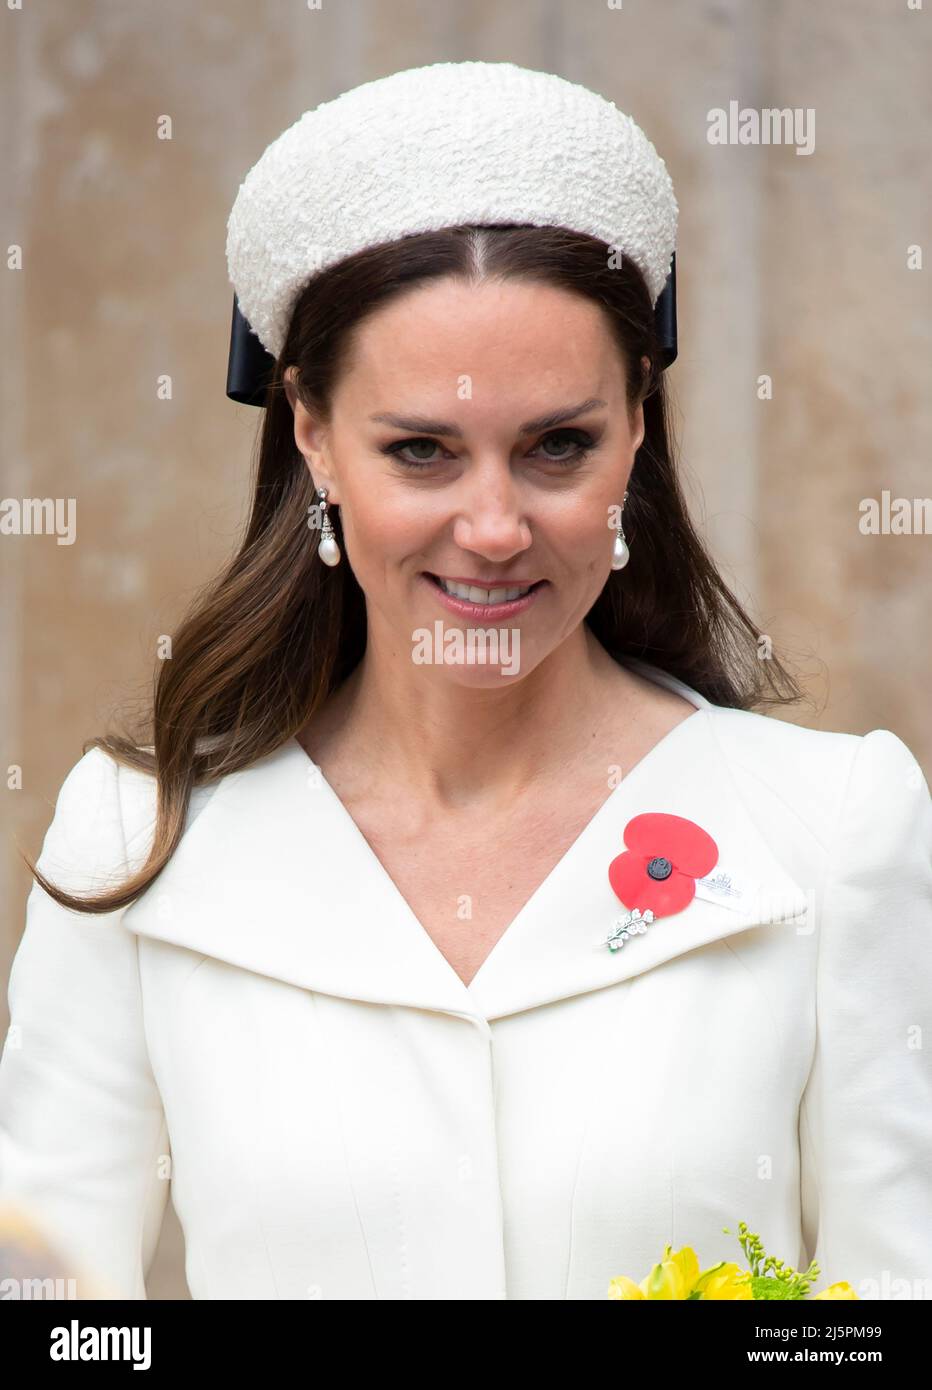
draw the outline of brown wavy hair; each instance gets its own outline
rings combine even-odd
[[[295,444],[293,412],[284,390],[285,370],[296,366],[298,397],[326,423],[334,388],[358,325],[392,298],[417,285],[453,275],[471,284],[493,279],[541,282],[583,296],[603,307],[625,364],[629,407],[643,401],[645,432],[628,484],[625,525],[631,560],[622,572],[612,571],[585,621],[610,654],[644,659],[688,684],[715,704],[738,708],[795,703],[803,697],[795,679],[777,658],[759,659],[760,633],[721,577],[690,519],[677,472],[667,393],[650,297],[641,273],[627,257],[611,265],[605,242],[569,230],[513,225],[452,227],[408,237],[359,252],[317,274],[300,294],[266,394],[251,511],[240,548],[224,570],[200,592],[174,636],[172,660],[159,662],[145,744],[112,733],[85,743],[157,778],[157,819],[150,854],[141,869],[113,891],[80,897],[57,888],[23,855],[36,880],[61,906],[95,914],[123,908],[152,885],[184,834],[191,789],[246,767],[296,735],[358,664],[367,642],[365,598],[347,562],[332,569],[321,562],[308,526],[316,523],[316,493],[306,462]]]

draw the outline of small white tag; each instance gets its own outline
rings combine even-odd
[[[696,896],[738,911],[745,911],[749,904],[760,890],[760,884],[755,881],[721,866],[717,866],[710,874],[696,881]]]

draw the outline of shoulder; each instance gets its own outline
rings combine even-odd
[[[110,875],[123,876],[126,864],[123,822],[115,761],[102,749],[95,745],[70,767],[59,787],[51,821],[46,831],[40,853],[36,861],[38,868],[57,885],[71,892],[105,889]]]
[[[155,775],[121,762],[105,749],[95,744],[70,768],[61,784],[47,838],[59,856],[80,863],[105,859],[124,873],[138,870],[147,859],[154,839],[158,809],[158,783]],[[197,786],[192,790],[186,810],[184,834],[226,779],[222,778],[217,782]],[[153,746],[146,746],[143,751],[153,753]]]
[[[894,732],[880,727],[862,735],[814,730],[763,714],[712,706],[709,711],[711,725],[723,756],[743,790],[782,805],[829,844],[846,835],[873,834],[875,842],[906,833],[915,841],[923,834],[929,836],[932,802],[922,769],[909,747]]]
[[[723,750],[729,760],[778,778],[785,767],[795,778],[801,775],[817,781],[828,775],[845,776],[859,758],[912,769],[915,776],[922,777],[918,762],[906,744],[889,729],[877,728],[862,735],[843,732],[815,730],[766,714],[712,705],[709,709],[712,723]]]
[[[79,877],[88,886],[101,887],[103,874],[124,877],[130,868],[131,847],[155,824],[156,779],[121,763],[107,750],[95,744],[70,767],[62,781],[55,802],[53,817],[46,834],[37,866],[64,887],[76,888]]]
[[[72,765],[62,781],[56,799],[53,823],[76,838],[91,831],[98,836],[103,828],[111,833],[120,831],[122,821],[120,809],[119,767],[115,759],[101,747],[94,746]]]

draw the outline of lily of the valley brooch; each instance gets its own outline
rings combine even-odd
[[[708,833],[689,819],[666,813],[645,813],[634,817],[625,826],[623,837],[627,850],[611,861],[608,871],[610,886],[628,912],[615,922],[604,941],[614,953],[632,936],[644,933],[656,918],[680,912],[689,905],[696,893],[696,880],[707,876],[718,861],[718,846]]]

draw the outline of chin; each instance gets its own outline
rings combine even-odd
[[[508,629],[486,629],[491,634],[502,633],[495,641],[477,642],[472,651],[466,642],[454,643],[450,635],[456,631],[450,628],[433,629],[430,624],[416,630],[418,634],[412,647],[412,660],[415,665],[431,669],[437,680],[449,685],[472,689],[498,689],[521,678],[528,672],[530,643],[521,640],[520,634]]]

